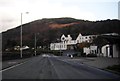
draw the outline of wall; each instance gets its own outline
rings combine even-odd
[[[119,50],[118,46],[114,44],[113,47],[113,57],[119,57],[120,50]]]
[[[103,56],[106,57],[111,57],[110,54],[110,46],[108,45],[104,45],[101,50],[102,50]]]
[[[110,45],[106,45],[102,47],[102,50],[103,56],[108,57],[112,57],[110,54],[110,50],[112,50],[113,48],[113,53],[112,51],[113,57],[119,57],[120,51],[118,47],[118,45],[114,44],[113,44],[111,49],[110,49]],[[108,49],[105,48],[109,47],[108,48]],[[107,52],[108,50],[108,54]]]
[[[97,46],[90,46],[90,52],[94,54],[97,54]]]
[[[83,49],[83,53],[86,53],[86,55],[90,54],[90,48],[88,47],[84,47]]]

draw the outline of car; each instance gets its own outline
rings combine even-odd
[[[73,58],[73,55],[70,55],[71,58]]]
[[[51,57],[49,55],[45,54],[43,54],[42,57]]]

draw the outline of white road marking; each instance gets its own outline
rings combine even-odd
[[[8,68],[1,70],[0,71],[1,72],[3,72],[11,69],[20,65],[24,64],[25,62],[21,63],[20,63],[16,65],[14,65]]]

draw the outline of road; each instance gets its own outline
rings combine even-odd
[[[65,58],[66,60],[66,57],[59,57],[51,55],[42,55],[32,58],[29,60],[21,64],[16,65],[12,67],[10,67],[0,72],[2,72],[2,78],[5,79],[119,79],[120,77],[120,76],[109,72],[105,71],[92,67],[85,65],[81,63],[82,64],[78,63],[80,64],[77,63],[64,61]]]

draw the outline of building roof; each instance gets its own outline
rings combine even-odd
[[[107,40],[109,43],[116,44],[120,44],[120,35],[100,35],[102,36],[98,36],[100,37]]]

